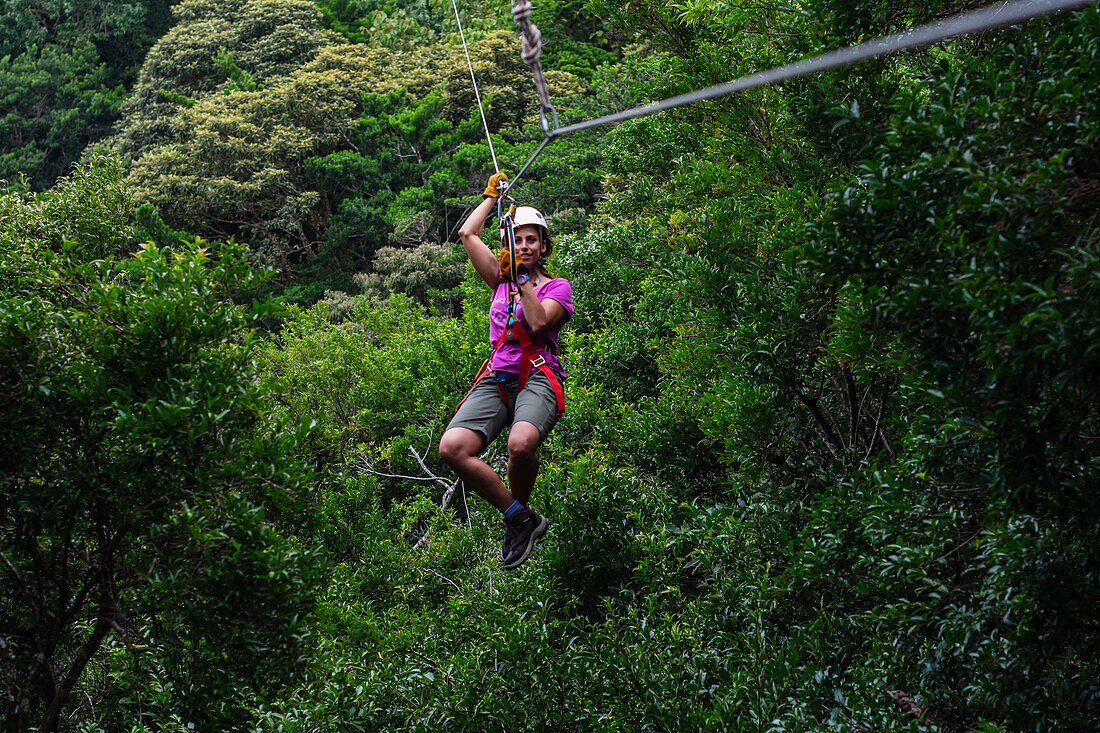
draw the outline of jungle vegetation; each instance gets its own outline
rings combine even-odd
[[[576,313],[564,335],[568,409],[546,444],[533,502],[552,522],[542,545],[517,573],[499,569],[496,512],[455,485],[433,447],[488,348],[487,295],[453,235],[494,169],[451,5],[443,0],[185,0],[161,2],[3,0],[0,12],[0,398],[0,650],[6,731],[180,731],[1092,731],[1100,714],[1100,272],[1100,12],[1095,7],[568,137],[545,148],[516,194],[548,215],[556,239],[552,269],[572,280]],[[694,89],[969,9],[974,3],[840,0],[543,0],[533,16],[546,42],[543,63],[563,124]],[[504,0],[458,3],[497,158],[511,172],[538,146],[537,100]]]

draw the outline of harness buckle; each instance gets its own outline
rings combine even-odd
[[[535,368],[541,368],[546,362],[542,355],[538,355],[536,358],[531,360],[531,366]]]

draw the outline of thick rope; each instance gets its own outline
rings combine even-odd
[[[481,99],[477,85],[471,58],[468,50],[457,6],[456,0],[452,0],[452,4],[455,14],[465,55],[467,60],[474,92],[476,97],[479,109],[495,170],[499,174],[500,168],[498,164]]]
[[[530,0],[516,0],[512,7],[513,21],[520,26],[522,37],[521,57],[532,69],[536,89],[540,102],[541,110],[540,117],[544,132],[549,134],[558,127],[556,111],[550,101],[549,92],[540,59],[542,50],[542,34],[530,19],[533,8]],[[554,127],[549,124],[552,118]]]

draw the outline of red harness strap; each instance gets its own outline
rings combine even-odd
[[[536,339],[541,342],[541,347],[546,349],[549,343],[540,336],[530,334],[519,321],[513,319],[510,324],[502,332],[493,348],[493,354],[507,341],[512,337],[519,341],[522,351],[518,384],[520,390],[525,388],[532,368],[536,368],[546,376],[554,390],[556,401],[556,419],[561,417],[565,408],[564,392],[560,382],[541,354],[538,353],[539,344],[535,343]],[[491,355],[481,366],[470,389],[456,407],[456,413],[482,378],[490,372]],[[507,408],[508,402],[507,391],[503,383],[497,382],[497,388],[503,403]]]
[[[556,419],[560,418],[564,411],[564,394],[561,384],[538,350],[532,336],[518,321],[514,321],[510,328],[521,345],[522,355],[519,376],[519,387],[521,391],[526,385],[532,367],[536,368],[546,376],[554,390],[556,401]],[[506,339],[509,329],[506,329],[498,342],[497,349]],[[536,336],[542,343],[544,350],[547,344],[547,340]],[[501,389],[502,396],[506,393]]]

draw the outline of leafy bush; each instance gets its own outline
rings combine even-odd
[[[1085,487],[1099,460],[1088,439],[1096,409],[1097,239],[1090,219],[1098,204],[1092,185],[1100,110],[1088,92],[1100,17],[1092,10],[1070,21],[1006,35],[994,54],[965,63],[958,74],[921,94],[900,93],[857,182],[839,194],[833,215],[814,230],[812,257],[843,298],[829,348],[865,379],[889,383],[896,392],[898,406],[888,414],[898,462],[855,476],[849,490],[863,508],[875,494],[891,509],[864,517],[878,527],[839,538],[827,562],[856,563],[878,544],[880,563],[906,586],[887,593],[877,611],[905,642],[899,665],[924,670],[914,681],[935,700],[936,715],[970,726],[977,716],[1005,721],[1013,728],[1079,727],[1096,704],[1096,637],[1082,625],[1095,596],[1097,502]],[[842,520],[834,517],[806,531],[831,534]]]
[[[74,167],[71,176],[60,179],[55,187],[41,193],[21,195],[9,191],[0,200],[0,219],[4,224],[3,235],[7,246],[14,248],[28,241],[34,241],[59,253],[65,247],[78,249],[73,255],[82,260],[116,256],[133,245],[134,237],[131,220],[135,197],[132,189],[122,181],[123,167],[117,158],[97,154],[91,156],[87,164]]]
[[[465,272],[464,256],[459,256],[452,247],[425,243],[411,249],[382,248],[376,255],[373,265],[374,273],[364,273],[354,277],[366,297],[383,300],[393,293],[403,293],[445,315],[456,315],[458,304],[444,293],[456,288]]]
[[[222,244],[216,253],[194,241],[172,253],[147,243],[129,260],[104,259],[132,236],[119,208],[129,197],[118,162],[98,159],[44,195],[0,197],[0,211],[7,211],[0,233],[0,388],[7,396],[0,409],[5,450],[0,467],[0,546],[6,579],[1,597],[7,720],[14,729],[54,728],[77,699],[91,721],[108,711],[110,729],[127,728],[145,716],[177,714],[202,727],[235,726],[249,697],[266,696],[294,677],[291,665],[302,647],[315,577],[306,552],[274,526],[304,527],[298,506],[310,472],[290,456],[298,434],[264,422],[268,411],[255,383],[250,330],[265,308],[240,308],[231,299],[261,282],[241,245]]]

